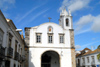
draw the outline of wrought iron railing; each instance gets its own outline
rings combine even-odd
[[[21,55],[19,53],[19,56],[18,61],[21,62]]]
[[[5,58],[5,48],[2,46],[0,46],[0,58]]]
[[[12,58],[13,56],[13,48],[12,47],[8,47],[7,50],[7,57]]]
[[[19,53],[17,52],[15,52],[15,58],[13,59],[18,60],[19,60]]]

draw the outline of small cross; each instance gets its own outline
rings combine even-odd
[[[50,23],[50,19],[53,19],[49,17],[48,18]]]

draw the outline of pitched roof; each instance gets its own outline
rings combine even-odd
[[[91,50],[88,48],[86,48],[81,51],[81,52],[87,50]]]
[[[100,49],[97,49],[93,51],[90,51],[84,54],[85,55],[91,54],[95,53],[100,52]]]
[[[80,50],[80,54],[76,54],[76,58],[77,57],[84,55],[86,52],[87,49],[89,51],[87,52],[92,51],[88,48],[83,49],[81,52]]]
[[[84,50],[88,49],[86,50],[90,50],[89,51],[82,54],[82,53],[81,54],[77,54],[76,57],[83,56],[96,53],[100,52],[100,49],[95,49],[97,50],[91,51],[90,49],[85,48],[85,49],[80,52],[83,52]]]

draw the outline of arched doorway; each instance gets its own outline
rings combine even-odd
[[[52,51],[48,51],[44,53],[43,53],[41,57],[41,67],[60,67],[60,62],[59,59],[60,61],[59,54],[56,52]]]

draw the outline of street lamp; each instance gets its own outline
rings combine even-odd
[[[22,29],[17,29],[14,31],[22,32]]]
[[[14,31],[19,32],[21,32],[21,35],[23,35],[23,33],[22,29],[17,29]]]

